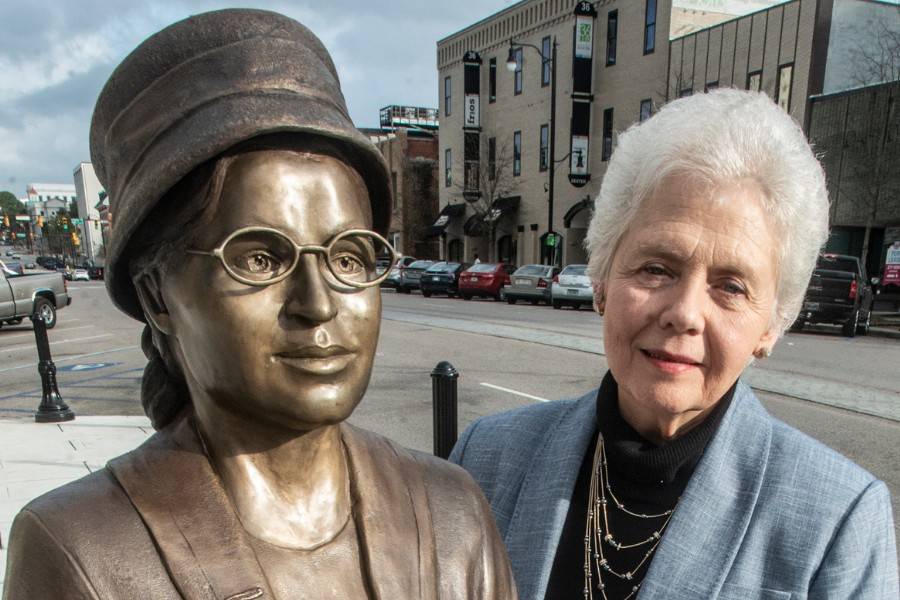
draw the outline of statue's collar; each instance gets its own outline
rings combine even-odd
[[[108,466],[141,516],[156,543],[163,562],[182,595],[187,599],[228,600],[275,599],[245,532],[190,423],[188,412],[133,451],[109,462]],[[342,423],[342,438],[349,456],[354,518],[359,533],[360,555],[375,599],[416,598],[431,600],[437,597],[437,565],[431,515],[418,463],[412,454],[384,438]]]

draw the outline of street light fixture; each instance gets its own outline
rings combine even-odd
[[[542,71],[544,66],[548,67],[551,73],[550,110],[549,124],[550,130],[549,134],[548,187],[548,217],[547,236],[555,234],[553,227],[555,168],[555,140],[557,81],[557,43],[555,35],[552,40],[551,57],[545,57],[542,49],[532,44],[517,42],[511,38],[506,66],[511,73],[519,69],[518,51],[523,47],[533,48],[541,57]],[[558,257],[558,239],[554,238],[553,250],[550,263],[555,264]]]

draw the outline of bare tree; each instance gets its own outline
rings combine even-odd
[[[487,260],[491,262],[495,260],[496,232],[501,213],[495,204],[498,200],[512,195],[515,190],[517,182],[513,174],[514,158],[512,149],[507,142],[497,146],[492,160],[489,152],[486,160],[469,166],[462,184],[454,182],[454,187],[460,191],[473,211],[477,227],[476,232],[489,237],[489,252]],[[477,189],[479,193],[476,197],[472,192]],[[469,181],[465,181],[467,174]]]
[[[852,44],[848,51],[848,56],[851,67],[851,79],[859,86],[900,79],[900,4],[896,11],[896,19],[883,19],[867,22],[865,27],[860,26],[853,29]]]
[[[865,262],[868,256],[872,228],[890,212],[900,196],[900,178],[896,166],[900,160],[896,140],[891,140],[890,129],[891,123],[896,121],[896,117],[890,113],[890,105],[884,106],[877,102],[876,96],[870,96],[870,105],[863,110],[864,116],[854,120],[854,126],[845,131],[841,146],[842,154],[836,183],[841,196],[850,199],[853,204],[852,212],[866,224],[860,258]],[[832,216],[833,221],[839,208],[834,205]]]

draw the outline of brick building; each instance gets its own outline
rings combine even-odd
[[[565,264],[585,261],[583,238],[618,133],[655,112],[663,103],[680,96],[726,86],[764,91],[780,104],[804,127],[809,126],[809,97],[849,86],[844,75],[832,76],[832,90],[825,87],[833,7],[851,0],[793,0],[777,3],[754,0],[753,12],[738,15],[693,9],[689,0],[668,0],[601,0],[591,3],[568,0],[523,0],[437,42],[441,131],[440,144],[440,208],[449,216],[441,242],[442,255],[497,257],[512,252],[515,263],[554,262]],[[486,170],[511,173],[512,184],[501,199],[507,208],[500,213],[494,243],[477,228],[467,227],[473,218],[478,175]],[[549,141],[553,41],[557,43],[555,136]],[[719,5],[742,4],[741,0],[730,0]],[[508,57],[515,70],[506,70]],[[552,216],[549,199],[553,192]]]
[[[438,250],[436,240],[428,235],[429,227],[438,216],[438,122],[435,110],[412,107],[390,106],[381,110],[381,129],[365,129],[361,130],[379,147],[387,162],[391,173],[392,204],[389,240],[398,252],[420,258],[436,258]]]

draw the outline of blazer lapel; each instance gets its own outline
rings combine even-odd
[[[733,401],[699,463],[667,528],[641,587],[639,600],[694,598],[715,598],[718,594],[742,541],[755,508],[767,465],[772,433],[771,419],[749,388],[741,382],[736,390]]]
[[[137,450],[111,461],[108,466],[129,497],[153,536],[174,583],[185,598],[208,600],[248,600],[273,597],[254,552],[223,488],[202,449],[188,417],[184,416],[173,425],[158,433]]]
[[[437,556],[431,514],[423,481],[415,457],[386,439],[342,423],[342,437],[349,456],[355,521],[360,533],[361,552],[370,585],[375,597],[380,600],[393,600],[399,598],[418,598],[422,600],[435,600],[438,595]]]
[[[504,540],[508,551],[520,597],[524,600],[543,598],[552,568],[558,543],[567,514],[578,471],[596,428],[596,389],[579,399],[560,415],[556,422],[549,425],[542,445],[536,453],[523,482]]]

